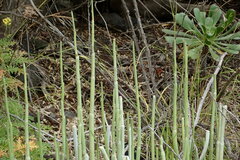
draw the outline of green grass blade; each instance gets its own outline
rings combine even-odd
[[[28,128],[29,120],[29,111],[28,96],[28,88],[27,73],[25,63],[23,64],[24,74],[24,87],[25,103],[25,136],[26,152],[26,158],[24,159],[28,160],[32,159],[30,157],[30,152],[29,137],[29,126]]]
[[[141,113],[140,98],[138,85],[138,81],[137,68],[135,48],[134,43],[133,44],[133,57],[134,73],[134,77],[135,89],[135,93],[137,105],[137,114],[138,118],[137,135],[137,152],[136,159],[138,160],[140,159],[141,149],[142,142],[141,133],[142,132],[141,129]]]
[[[177,127],[178,129],[177,120],[177,98],[178,94],[177,96],[178,91],[177,74],[177,58],[176,53],[177,55],[176,50],[176,40],[174,40],[173,49],[173,57],[174,61],[173,68],[173,82],[174,80],[173,88],[174,86],[173,91],[173,129],[172,134],[173,144],[174,152],[175,150],[176,154],[179,154],[178,144],[177,135]]]
[[[40,113],[38,110],[37,115],[37,120],[38,124],[37,122],[38,130],[38,138],[39,144],[40,156],[40,160],[43,160],[43,144],[42,139],[41,135],[42,137],[41,132],[41,128],[40,117]]]
[[[60,110],[62,119],[61,125],[62,129],[62,149],[63,159],[67,154],[66,133],[66,120],[64,108],[64,100],[65,92],[64,88],[65,84],[64,86],[63,70],[63,59],[62,42],[60,42],[60,68],[61,84],[61,112]]]
[[[213,154],[214,148],[214,141],[215,133],[214,135],[215,125],[216,109],[217,104],[216,103],[217,94],[217,90],[216,75],[214,75],[214,80],[212,90],[212,96],[213,94],[212,101],[212,106],[211,121],[210,136],[210,140],[209,155],[209,160],[213,160],[214,158],[214,152]]]
[[[91,2],[91,53],[91,81],[90,98],[90,106],[89,123],[89,132],[90,150],[89,148],[90,156],[90,160],[94,160],[95,158],[95,136],[94,132],[95,124],[94,114],[95,108],[95,72],[95,32],[94,15],[94,7],[93,0],[89,1]]]
[[[156,150],[155,141],[155,130],[154,132],[155,124],[155,116],[156,102],[156,96],[153,96],[152,108],[151,127],[151,159],[154,160],[156,156],[155,155],[155,148]]]
[[[14,147],[13,143],[14,145],[13,138],[13,128],[10,116],[9,106],[8,97],[6,82],[5,77],[3,77],[4,90],[4,94],[5,106],[7,115],[8,123],[7,131],[9,132],[7,132],[8,136],[8,140],[9,146],[8,144],[9,148],[8,146],[9,150],[9,156],[10,160],[14,160],[15,159],[14,156]]]

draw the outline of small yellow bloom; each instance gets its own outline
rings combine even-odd
[[[5,24],[3,25],[10,26],[12,21],[11,18],[7,17],[5,18],[1,21]]]

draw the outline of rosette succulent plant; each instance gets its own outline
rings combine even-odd
[[[175,15],[176,23],[183,27],[187,32],[179,31],[175,31],[167,29],[162,30],[168,35],[164,37],[169,43],[173,43],[174,39],[176,39],[176,43],[179,44],[184,42],[188,45],[189,49],[189,53],[188,54],[191,58],[195,59],[199,57],[202,52],[204,47],[208,48],[207,49],[208,53],[210,53],[213,59],[219,60],[220,55],[224,52],[231,54],[238,54],[240,50],[240,44],[237,44],[236,40],[240,40],[240,32],[236,30],[240,27],[240,22],[235,22],[236,12],[230,8],[224,15],[223,12],[217,5],[211,5],[208,14],[199,10],[198,8],[195,8],[194,11],[195,22],[191,19],[184,13],[179,13]]]

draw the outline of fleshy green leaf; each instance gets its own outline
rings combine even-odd
[[[214,20],[210,17],[207,17],[205,20],[205,27],[208,28],[212,28],[214,26],[213,21]]]
[[[213,20],[213,24],[216,25],[220,18],[222,14],[222,11],[221,10],[217,5],[213,4],[212,6],[211,4],[209,11],[208,16],[212,18]]]
[[[206,45],[199,40],[195,39],[196,40],[192,40],[190,44],[188,44],[189,48],[194,48],[199,46],[203,46]]]
[[[212,57],[215,61],[219,61],[220,60],[220,56],[211,48],[209,48],[209,51]]]
[[[185,38],[181,37],[166,36],[165,37],[166,41],[171,44],[173,44],[173,43],[176,38],[176,44],[181,44],[185,42],[186,42],[187,45],[191,47],[191,46],[195,46],[196,44],[200,44],[200,41],[196,39]]]
[[[189,50],[188,52],[188,56],[192,58],[193,59],[197,59],[200,55],[200,54],[202,51],[203,45],[201,45],[199,46]]]
[[[216,30],[216,28],[213,23],[213,19],[211,17],[207,17],[205,21],[206,33],[209,37],[211,37],[215,34]]]
[[[240,25],[240,22],[231,25],[237,13],[233,10],[228,10],[225,17],[222,20],[221,17],[223,14],[222,10],[216,5],[211,5],[208,13],[208,17],[206,17],[206,12],[202,12],[197,8],[194,9],[194,13],[198,26],[195,25],[193,20],[188,17],[185,13],[180,13],[175,15],[176,23],[180,25],[187,30],[186,33],[180,31],[164,30],[162,31],[165,33],[173,36],[165,36],[166,40],[170,43],[173,43],[175,39],[177,44],[184,43],[184,42],[188,45],[190,49],[188,53],[189,57],[195,59],[199,57],[204,46],[208,47],[210,53],[214,60],[219,60],[219,55],[225,52],[232,54],[238,54],[240,50],[240,45],[230,40],[240,40],[240,32],[236,32]],[[201,30],[198,29],[201,28]]]
[[[238,51],[231,49],[227,48],[223,48],[221,49],[228,53],[233,54],[239,54],[239,51]]]
[[[162,31],[167,34],[172,35],[181,36],[190,38],[194,38],[195,37],[186,33],[187,32],[175,31],[167,29],[163,29]]]
[[[219,44],[215,43],[214,46],[216,46],[216,49],[214,50],[221,50],[228,53],[233,54],[237,54],[240,52],[226,47],[224,47]]]
[[[177,37],[169,36],[165,36],[166,41],[171,44],[173,44],[173,43],[176,38],[176,44],[180,44],[184,42],[185,41],[191,41],[191,39],[187,38]]]
[[[237,51],[240,51],[240,44],[233,44],[221,43],[217,43],[220,45],[229,49]]]
[[[218,26],[215,31],[215,36],[217,36],[224,31],[224,27],[220,26]]]
[[[224,24],[225,24],[225,28],[229,26],[233,21],[236,16],[236,11],[232,9],[229,9],[226,14],[226,20]]]
[[[205,24],[206,14],[206,12],[200,12],[199,8],[194,8],[194,15],[199,25],[201,25],[201,26]]]
[[[225,36],[217,38],[217,40],[234,40],[232,39],[239,40],[240,38],[240,32],[236,32],[236,33],[229,34]]]
[[[179,13],[177,14],[176,14],[175,18],[177,23],[183,27],[184,28],[188,30],[194,30],[195,27],[193,26],[195,26],[192,20],[190,20],[188,16],[184,13]]]
[[[230,28],[231,29],[229,29],[225,32],[222,34],[222,37],[236,31],[240,26],[240,22],[236,22],[238,23],[234,23]]]

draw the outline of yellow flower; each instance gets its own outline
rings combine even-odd
[[[5,24],[3,25],[10,26],[12,21],[11,18],[7,17],[3,19],[2,18],[2,22]]]

